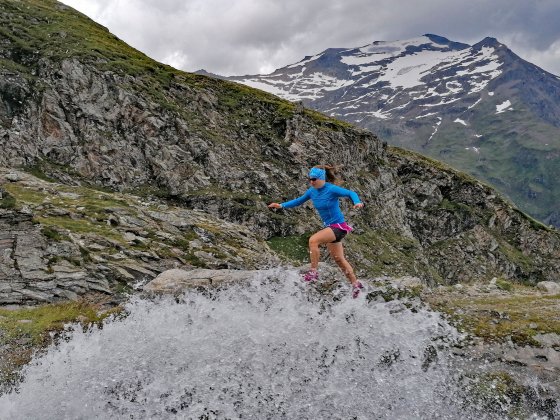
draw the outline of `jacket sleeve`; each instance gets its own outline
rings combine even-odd
[[[292,208],[298,206],[302,204],[310,199],[310,194],[308,189],[303,195],[295,199],[291,200],[287,202],[281,203],[282,208]]]
[[[354,205],[357,204],[361,203],[361,202],[356,192],[337,186],[333,186],[332,191],[336,196],[341,197],[347,197],[351,199]]]

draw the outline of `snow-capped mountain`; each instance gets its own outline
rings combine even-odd
[[[227,78],[277,95],[291,101],[302,101],[306,106],[369,129],[392,144],[415,150],[447,162],[495,185],[524,210],[547,223],[560,225],[560,78],[520,58],[495,38],[486,38],[474,45],[455,42],[436,35],[425,35],[411,40],[388,42],[379,41],[357,48],[331,48],[265,75],[231,77]]]

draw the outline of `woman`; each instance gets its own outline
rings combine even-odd
[[[324,224],[325,228],[312,235],[309,240],[309,245],[311,264],[311,268],[305,275],[304,280],[308,282],[317,281],[318,277],[317,269],[320,257],[319,246],[325,243],[331,256],[347,277],[353,288],[353,298],[357,298],[363,286],[357,279],[351,266],[344,257],[342,240],[352,229],[345,221],[338,202],[340,197],[347,197],[351,199],[355,209],[364,207],[355,191],[342,188],[336,185],[337,181],[334,168],[326,165],[314,166],[309,172],[308,177],[311,186],[304,195],[293,200],[283,203],[272,203],[267,206],[271,208],[290,208],[298,206],[311,199]]]

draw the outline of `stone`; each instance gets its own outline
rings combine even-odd
[[[80,198],[81,197],[79,194],[68,192],[59,192],[59,196],[60,196],[67,199],[76,200]]]
[[[152,277],[156,277],[156,273],[153,271],[141,265],[130,262],[131,263],[120,263],[119,265],[124,268],[138,273]]]
[[[401,288],[412,288],[416,287],[423,286],[423,283],[421,279],[417,277],[409,276],[404,276],[402,277],[393,279],[392,282],[396,287]]]
[[[560,284],[555,282],[549,281],[543,281],[538,283],[537,283],[536,287],[540,290],[549,294],[560,294]]]
[[[555,333],[547,333],[545,334],[536,334],[536,335],[532,337],[542,345],[548,347],[555,347],[560,346],[560,335],[559,335]]]
[[[246,282],[253,278],[259,273],[266,273],[266,271],[258,270],[221,270],[199,269],[192,270],[172,269],[163,272],[150,282],[144,286],[144,292],[177,294],[182,292],[189,288],[200,286],[214,286],[231,283]]]
[[[21,180],[22,178],[22,176],[20,174],[16,173],[9,173],[5,175],[5,179],[11,182],[17,182]]]

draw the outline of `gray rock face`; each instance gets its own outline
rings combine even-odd
[[[154,206],[134,196],[118,196],[77,187],[73,188],[41,180],[19,171],[17,184],[7,185],[6,170],[0,167],[0,184],[11,191],[17,202],[13,209],[0,209],[0,303],[15,304],[74,300],[89,292],[114,293],[117,289],[131,288],[155,277],[160,272],[177,265],[185,266],[191,263],[200,266],[218,268],[256,268],[278,265],[278,260],[265,243],[244,227],[216,219],[205,213],[165,205],[165,212],[150,210]]]
[[[486,186],[436,162],[385,145],[371,133],[321,116],[272,96],[230,83],[174,71],[143,58],[137,64],[147,69],[130,75],[115,64],[111,50],[97,52],[95,56],[34,54],[19,61],[16,43],[8,40],[2,46],[2,56],[14,61],[0,85],[2,97],[17,98],[1,111],[0,164],[5,175],[18,173],[15,167],[33,164],[60,183],[44,184],[22,175],[10,182],[4,175],[0,185],[12,192],[17,203],[8,218],[32,216],[40,225],[26,230],[26,236],[13,236],[21,228],[10,226],[5,232],[2,271],[8,273],[5,282],[16,281],[31,287],[30,279],[79,294],[86,288],[131,283],[143,274],[130,265],[155,273],[173,267],[174,263],[208,268],[249,269],[269,267],[279,260],[264,241],[274,237],[303,236],[322,227],[310,205],[288,211],[270,211],[265,204],[295,197],[307,189],[306,172],[310,166],[326,163],[343,165],[344,186],[357,191],[366,205],[360,212],[352,211],[346,202],[341,206],[356,229],[346,242],[348,255],[367,274],[420,277],[424,282],[448,284],[500,276],[533,284],[560,279],[560,235],[523,215]],[[122,192],[135,191],[146,197],[156,194],[170,206],[142,205],[138,196],[130,208],[89,192],[86,198],[77,187],[89,183]],[[85,277],[53,262],[59,251],[67,262],[81,262],[76,270],[88,273]],[[54,227],[58,241],[39,231],[46,226]],[[34,298],[43,297],[43,289],[32,289]],[[63,190],[62,185],[74,186],[77,190]],[[97,207],[91,200],[107,203]],[[20,18],[7,14],[0,19]],[[31,195],[24,189],[37,187]],[[14,206],[2,199],[3,207]]]
[[[80,257],[80,249],[76,246],[70,246],[64,250],[53,245],[49,245],[46,237],[41,234],[39,227],[32,224],[32,215],[13,211],[0,210],[0,269],[0,304],[47,302],[51,302],[61,299],[75,299],[80,295],[92,290],[111,293],[107,278],[95,278],[87,269],[64,262],[51,266],[50,261],[64,254],[70,257]]]
[[[143,291],[150,293],[173,294],[179,294],[189,288],[200,286],[217,286],[225,284],[246,282],[254,278],[257,273],[266,273],[266,271],[252,270],[220,270],[198,269],[188,271],[181,269],[172,269],[164,272],[159,275],[153,280],[144,286]]]
[[[544,222],[559,227],[557,198],[560,187],[558,168],[558,142],[545,140],[546,149],[542,149],[543,139],[558,138],[560,115],[560,80],[555,76],[521,59],[496,39],[487,38],[472,46],[453,42],[433,34],[413,39],[390,42],[379,41],[357,48],[329,49],[266,75],[234,76],[226,78],[265,90],[290,100],[301,100],[306,106],[371,130],[392,144],[432,156],[485,180],[513,199],[518,206]]]
[[[351,221],[358,226],[356,234],[386,230],[394,232],[404,241],[414,241],[414,253],[407,252],[412,273],[402,269],[394,274],[419,276],[430,282],[452,283],[500,274],[512,278],[556,281],[559,272],[558,249],[560,241],[556,233],[531,228],[531,222],[516,212],[490,189],[472,180],[413,155],[385,149],[379,140],[367,132],[316,121],[302,109],[282,119],[260,102],[247,99],[247,108],[252,110],[251,127],[218,110],[218,97],[229,91],[194,90],[183,85],[186,90],[175,99],[196,108],[197,114],[214,133],[211,138],[186,118],[189,114],[175,115],[132,89],[124,89],[123,76],[104,72],[73,59],[59,63],[42,63],[42,78],[48,86],[41,101],[27,103],[26,118],[13,118],[2,146],[8,151],[0,159],[5,166],[46,159],[70,168],[82,177],[109,187],[132,190],[146,184],[159,185],[171,196],[178,198],[184,206],[220,219],[226,234],[243,227],[266,239],[274,236],[299,235],[317,229],[320,225],[312,209],[272,212],[265,207],[267,201],[288,199],[304,191],[306,168],[320,162],[335,162],[344,166],[345,186],[358,191],[367,207],[361,212],[348,212]],[[129,244],[147,242],[137,232],[145,221],[135,216],[115,213],[108,221],[109,225],[130,226],[126,239]],[[190,229],[189,212],[171,214],[164,210],[148,210],[148,216],[179,230]],[[221,258],[200,248],[193,256],[219,266]],[[76,181],[55,167],[45,167],[52,176],[71,183]],[[352,253],[363,255],[363,250],[355,246]],[[388,244],[399,249],[401,240]],[[366,265],[374,256],[362,258]],[[53,206],[51,214],[62,211]],[[534,257],[540,262],[535,265],[530,262]],[[203,238],[210,233],[199,231]],[[245,266],[239,259],[238,269]]]

